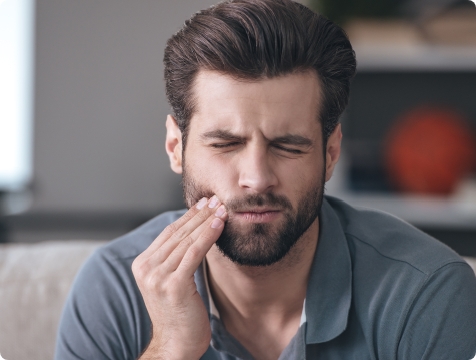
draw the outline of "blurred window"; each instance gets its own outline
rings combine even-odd
[[[30,182],[32,174],[32,141],[33,95],[34,15],[34,0],[0,0],[0,191],[12,191],[21,190]]]

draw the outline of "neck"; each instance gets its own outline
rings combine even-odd
[[[300,317],[306,293],[308,280],[316,248],[319,231],[319,222],[317,218],[284,258],[277,263],[266,267],[253,267],[237,265],[227,258],[214,246],[207,255],[209,286],[215,304],[225,325],[250,322],[266,321],[270,323],[270,317],[275,318],[271,323],[283,324],[292,318]]]

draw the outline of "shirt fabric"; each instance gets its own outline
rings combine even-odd
[[[470,266],[448,247],[395,217],[378,211],[354,208],[338,199],[326,196],[319,216],[320,235],[311,270],[301,324],[298,331],[278,359],[366,360],[375,359],[387,360],[440,359],[471,360],[476,353],[476,278]],[[58,334],[55,360],[82,359],[108,360],[137,359],[150,341],[151,322],[131,270],[132,261],[150,245],[166,226],[183,215],[184,210],[160,215],[128,234],[98,249],[85,263],[76,278],[64,308]],[[211,344],[201,360],[220,359],[224,360],[253,359],[249,353],[224,327],[210,297],[204,267],[200,266],[194,275],[197,288],[209,313],[212,332]]]

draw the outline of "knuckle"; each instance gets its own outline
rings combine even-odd
[[[210,232],[210,226],[200,235],[201,242],[205,243],[209,244],[208,243],[214,239],[214,234]]]
[[[140,258],[138,256],[132,263],[131,268],[134,275],[137,279],[139,276],[139,278],[143,277],[144,273],[144,265]]]
[[[167,277],[162,274],[159,270],[160,269],[154,269],[156,270],[152,272],[147,275],[144,281],[145,284],[147,288],[155,292],[163,292],[165,288],[164,285],[167,281]]]
[[[194,244],[195,240],[192,236],[187,236],[184,240],[185,243],[187,247],[191,247]]]
[[[189,255],[188,256],[190,261],[192,261],[198,259],[200,256],[201,258],[201,250],[196,246],[191,246],[188,251],[189,253]]]
[[[156,279],[154,278],[159,278],[158,273],[160,269],[154,269],[150,263],[150,259],[138,259],[136,258],[133,262],[131,268],[136,281],[148,287],[150,286],[150,281]]]
[[[194,242],[191,236],[187,236],[183,238],[178,245],[178,248],[183,250],[184,249],[189,248],[193,243]]]
[[[136,272],[136,271],[139,266],[138,261],[139,263],[138,257],[136,257],[133,261],[131,265],[131,268],[133,273]]]
[[[175,232],[174,237],[179,238],[177,239],[181,239],[186,238],[187,234],[187,231],[185,229],[181,228],[179,229]]]
[[[164,294],[165,292],[169,298],[176,301],[182,298],[183,291],[180,285],[181,285],[178,279],[174,277],[170,277],[167,281],[162,282],[161,286],[161,290]]]
[[[164,233],[169,236],[173,235],[179,228],[178,224],[176,224],[175,222],[170,224],[164,229]]]
[[[158,282],[156,278],[151,276],[147,276],[143,283],[143,285],[147,290],[155,293],[156,292],[160,292],[161,288],[160,287],[160,282]]]

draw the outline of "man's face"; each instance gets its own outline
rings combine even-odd
[[[194,87],[196,102],[195,112],[190,122],[187,142],[181,162],[185,200],[189,208],[203,197],[210,197],[215,193],[227,209],[229,218],[222,234],[216,244],[223,254],[238,264],[253,266],[266,266],[281,260],[301,236],[316,219],[320,209],[325,182],[330,176],[326,171],[321,125],[317,118],[321,102],[320,84],[314,72],[300,73],[256,81],[243,81],[215,72],[203,71],[198,74]]]

